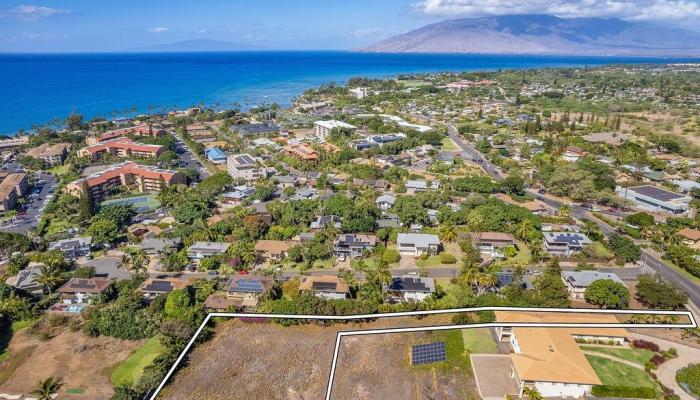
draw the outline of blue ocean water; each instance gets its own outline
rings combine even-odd
[[[181,108],[201,104],[246,108],[258,104],[275,102],[285,105],[307,88],[332,81],[342,82],[353,76],[382,77],[411,72],[462,71],[594,65],[628,63],[645,63],[698,62],[698,59],[619,57],[446,54],[386,54],[334,51],[276,51],[272,52],[160,53],[68,54],[0,54],[0,134],[11,134],[21,128],[28,129],[35,124],[43,124],[54,118],[63,118],[74,110],[89,118],[100,115],[108,118]]]

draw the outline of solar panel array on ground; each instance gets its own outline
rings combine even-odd
[[[412,365],[419,365],[432,363],[446,360],[446,351],[444,342],[437,342],[433,343],[430,343],[413,346],[412,351],[412,358],[411,356]]]

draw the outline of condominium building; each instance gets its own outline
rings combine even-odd
[[[94,159],[106,154],[124,158],[129,157],[156,158],[162,154],[166,149],[162,146],[158,145],[137,143],[127,137],[120,137],[112,139],[90,146],[78,150],[78,156],[83,157],[90,157]]]
[[[86,143],[89,145],[93,145],[119,137],[129,135],[158,137],[164,135],[165,131],[161,128],[144,123],[130,127],[122,128],[106,132],[97,136],[91,136],[86,139]]]
[[[14,209],[19,198],[25,195],[28,188],[28,182],[27,175],[23,173],[4,174],[0,173],[0,211],[3,212]]]
[[[341,129],[348,129],[353,130],[357,128],[355,126],[341,121],[333,120],[323,120],[321,121],[317,121],[314,123],[315,129],[315,133],[318,138],[322,140],[326,140],[331,131],[336,128]]]
[[[186,179],[185,175],[177,171],[156,168],[151,166],[140,165],[134,162],[124,162],[112,166],[112,167],[66,185],[66,191],[76,196],[82,195],[83,189],[86,184],[90,190],[95,201],[99,201],[122,186],[133,188],[142,193],[153,192],[160,192],[164,183],[167,187],[173,184],[186,184]]]
[[[263,169],[259,166],[257,161],[249,154],[237,154],[235,155],[231,155],[227,157],[227,168],[229,175],[236,179],[243,179],[247,181],[251,181],[266,177]]]
[[[307,144],[292,144],[285,146],[284,151],[286,155],[294,157],[310,163],[314,164],[318,162],[320,157],[319,153]]]
[[[53,166],[62,164],[65,159],[68,155],[71,145],[68,143],[45,143],[34,148],[28,149],[25,155],[29,157],[43,160],[46,165]]]

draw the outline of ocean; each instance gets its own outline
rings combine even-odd
[[[583,66],[628,63],[649,63],[700,62],[697,59],[633,57],[550,56],[454,54],[391,54],[333,51],[257,51],[252,52],[59,54],[0,54],[0,135],[6,135],[77,112],[88,118],[99,116],[110,118],[177,109],[203,104],[220,108],[238,107],[244,109],[260,104],[276,102],[286,106],[307,88],[330,82],[341,83],[352,77],[360,76],[378,78],[405,73]]]

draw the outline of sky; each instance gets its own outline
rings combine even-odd
[[[445,19],[510,14],[549,14],[564,17],[616,17],[632,21],[647,21],[662,25],[697,29],[700,24],[700,0],[344,0],[186,0],[43,0],[39,2],[0,0],[0,52],[86,52],[127,51],[155,45],[195,39],[222,40],[264,50],[352,49],[362,47],[394,35]]]

